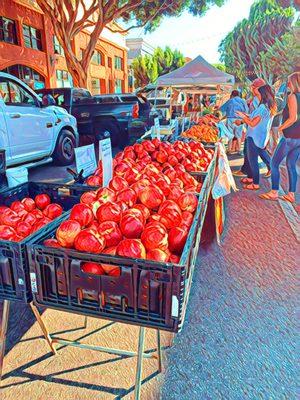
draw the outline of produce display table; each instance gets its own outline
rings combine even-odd
[[[165,331],[176,333],[181,330],[184,320],[203,227],[215,177],[219,154],[216,151],[206,173],[194,173],[197,179],[203,181],[192,223],[180,258],[178,262],[160,262],[143,259],[82,252],[72,249],[49,247],[44,245],[45,240],[54,237],[57,229],[63,221],[69,218],[69,213],[65,214],[59,219],[47,225],[31,240],[25,243],[27,265],[31,270],[24,269],[27,279],[31,278],[31,293],[34,301],[30,304],[52,352],[55,353],[54,343],[114,354],[138,357],[135,384],[135,399],[140,399],[142,364],[144,358],[158,358],[158,371],[162,369],[162,358],[160,332]],[[37,310],[36,306],[49,308],[122,323],[140,326],[138,350],[134,352],[64,340],[49,334]],[[91,263],[119,268],[122,272],[117,276],[87,274],[82,269],[83,263]],[[157,329],[157,354],[144,353],[145,328]],[[1,352],[1,366],[3,361],[9,306],[8,300],[4,296],[5,302],[2,317],[2,323],[0,340]],[[84,190],[94,190],[90,187],[83,185]]]

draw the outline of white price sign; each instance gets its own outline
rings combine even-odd
[[[75,149],[75,156],[77,173],[79,173],[82,169],[84,170],[83,175],[83,177],[86,177],[92,174],[93,174],[97,167],[94,144],[90,144],[90,145],[83,146],[76,148]]]
[[[155,135],[160,141],[160,125],[159,118],[154,118],[154,125],[155,131]]]
[[[105,139],[100,141],[99,142],[99,161],[100,159],[102,163],[103,173],[103,185],[104,187],[108,185],[111,180],[113,176],[113,162],[112,157],[111,140],[109,139]]]

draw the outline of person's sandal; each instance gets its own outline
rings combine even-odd
[[[249,190],[256,191],[260,189],[260,187],[259,186],[252,183],[250,184],[243,185],[243,188],[247,190]]]
[[[279,197],[280,199],[287,202],[294,203],[295,201],[295,199],[290,197],[288,194],[286,194],[284,195]]]
[[[253,179],[251,178],[243,178],[239,181],[244,184],[249,184],[253,183]]]
[[[232,174],[235,176],[240,177],[244,177],[247,175],[245,174],[241,171],[240,170],[238,171],[232,171]]]
[[[259,197],[265,200],[276,201],[277,201],[279,197],[277,196],[279,195],[275,195],[269,192],[268,193],[260,194]]]
[[[271,177],[271,170],[270,170],[268,171],[264,174],[264,177],[267,178]]]

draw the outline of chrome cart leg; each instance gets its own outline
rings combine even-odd
[[[158,361],[158,371],[161,372],[162,372],[162,357],[161,340],[160,331],[161,330],[157,329],[157,345]]]
[[[5,348],[6,340],[6,336],[8,323],[9,309],[10,303],[8,300],[4,300],[3,304],[2,315],[0,315],[0,380],[1,382],[4,359]]]
[[[135,390],[135,395],[134,399],[136,400],[140,400],[141,385],[142,375],[143,351],[144,352],[145,331],[145,327],[140,327],[139,338],[138,348],[137,367],[136,373]]]
[[[84,318],[84,322],[83,329],[86,329],[87,328],[87,324],[88,318],[86,315]]]
[[[54,346],[53,342],[50,336],[47,328],[41,317],[41,316],[38,310],[34,304],[30,302],[30,306],[40,327],[49,346],[53,354],[56,354],[56,350]]]

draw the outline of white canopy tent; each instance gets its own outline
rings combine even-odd
[[[185,91],[189,93],[205,93],[209,94],[227,92],[231,89],[235,82],[234,77],[231,75],[217,69],[207,62],[203,57],[200,55],[182,67],[175,70],[158,78],[156,83],[157,87],[172,87],[182,91]]]

